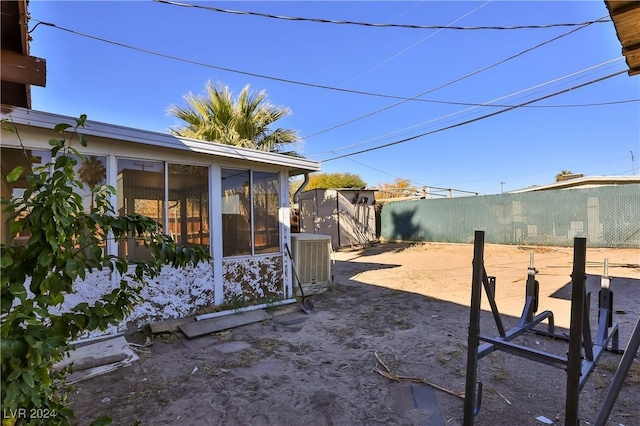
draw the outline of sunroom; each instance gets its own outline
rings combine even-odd
[[[291,242],[288,177],[320,170],[320,163],[306,159],[190,139],[109,124],[87,121],[87,127],[80,130],[89,143],[80,150],[85,159],[76,166],[77,177],[87,185],[81,194],[87,209],[93,202],[91,186],[106,183],[117,189],[110,202],[120,214],[138,213],[151,217],[163,225],[165,231],[184,247],[201,246],[210,252],[212,260],[184,270],[164,267],[161,275],[148,283],[143,292],[144,301],[120,328],[141,326],[146,323],[189,316],[206,307],[235,307],[267,303],[276,304],[293,296],[291,266],[284,247]],[[75,124],[75,118],[18,108],[2,116],[16,127],[18,135],[3,129],[1,152],[2,180],[2,198],[8,198],[24,190],[26,183],[23,178],[8,184],[6,176],[12,169],[26,161],[20,142],[32,157],[44,165],[50,160],[48,140],[55,136],[52,128],[59,123]],[[75,284],[75,293],[67,298],[63,309],[83,301],[92,302],[116,285],[117,277],[107,271],[93,273]],[[130,241],[116,242],[108,241],[103,249],[108,253],[123,256],[132,262],[147,259],[149,255],[145,248]],[[7,244],[8,232],[7,217],[3,216],[0,237]],[[20,234],[17,239],[29,237]]]

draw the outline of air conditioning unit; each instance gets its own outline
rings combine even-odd
[[[332,280],[331,269],[331,235],[296,233],[291,235],[292,257],[297,269],[299,278],[303,288],[305,295],[317,294],[326,291],[331,284]],[[300,292],[294,275],[293,280],[293,288],[295,296],[300,296]]]

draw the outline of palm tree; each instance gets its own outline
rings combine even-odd
[[[204,95],[196,95],[190,92],[185,95],[186,107],[171,105],[168,109],[168,113],[186,122],[185,126],[169,130],[173,135],[266,151],[299,156],[295,151],[288,149],[290,147],[297,147],[301,141],[295,130],[270,127],[273,123],[291,113],[288,108],[273,105],[268,102],[265,90],[257,93],[250,91],[250,86],[246,85],[235,99],[228,86],[207,82]]]
[[[83,162],[82,165],[78,171],[78,176],[83,183],[87,184],[90,191],[91,203],[90,208],[92,208],[94,203],[94,195],[93,191],[94,187],[105,181],[106,177],[106,169],[103,163],[97,157],[92,155]]]

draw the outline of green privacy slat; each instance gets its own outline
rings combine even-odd
[[[640,248],[640,184],[623,185],[576,189],[539,191],[535,192],[393,202],[386,203],[381,210],[381,238],[391,240],[466,243],[472,243],[475,230],[484,230],[486,243],[564,246],[572,246],[574,237],[585,237],[589,247]]]

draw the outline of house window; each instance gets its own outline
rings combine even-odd
[[[247,170],[222,169],[222,220],[223,256],[232,256],[258,254],[276,252],[280,251],[280,227],[278,215],[279,209],[279,182],[277,173],[258,172]]]
[[[278,212],[279,212],[279,182],[277,173],[253,172],[253,205],[254,227],[254,250],[255,254],[276,252],[280,251],[280,228]]]
[[[22,150],[2,147],[2,197],[6,199],[21,196],[27,187],[26,176],[29,172],[29,162]],[[74,167],[76,179],[82,183],[82,188],[75,188],[76,193],[81,197],[84,211],[88,212],[94,204],[95,195],[91,189],[102,184],[106,181],[106,158],[101,156],[88,155],[82,160],[73,154],[72,156],[78,162]],[[27,150],[26,155],[30,156],[32,160],[31,166],[37,173],[37,168],[43,166],[51,161],[51,155],[49,151]],[[25,170],[17,181],[10,183],[6,181],[6,175],[17,166],[23,166]],[[2,242],[7,243],[9,232],[8,214],[2,212]],[[31,235],[27,229],[16,235],[16,243],[26,242]],[[101,245],[104,249],[106,245],[104,241]]]
[[[169,199],[168,206],[168,228],[169,233],[179,245],[187,247],[202,246],[208,249],[209,245],[209,180],[207,167],[175,164],[168,164]]]
[[[119,214],[139,214],[149,217],[163,225],[163,232],[167,233],[180,245],[190,247],[201,246],[208,250],[210,237],[209,228],[209,188],[208,167],[174,164],[156,161],[118,159],[118,186],[117,190]],[[130,239],[119,243],[119,254],[130,261],[147,260],[151,258],[148,248],[144,247],[141,241]]]
[[[1,157],[1,198],[7,201],[13,198],[21,196],[29,186],[25,178],[29,172],[29,160],[27,156],[31,158],[31,164],[34,169],[42,166],[50,162],[51,158],[50,152],[46,151],[32,150],[25,150],[3,147],[0,149]],[[9,243],[9,238],[11,222],[9,220],[10,213],[4,211],[4,209],[2,209],[1,216],[0,241],[5,244]],[[18,166],[24,167],[24,170],[20,177],[14,182],[7,182],[7,175]],[[19,244],[26,243],[31,235],[28,230],[24,230],[15,236],[15,243]],[[20,217],[16,218],[17,220],[28,213],[22,212]]]
[[[164,203],[165,195],[164,162],[159,162],[138,160],[118,159],[117,164],[118,171],[117,178],[118,215],[142,214],[162,224],[165,224],[165,207]],[[132,238],[119,243],[118,255],[131,261],[140,260],[152,260],[148,248],[144,247],[142,242]]]
[[[250,197],[250,170],[240,170],[222,169],[222,218],[223,256],[246,255],[251,254]]]

